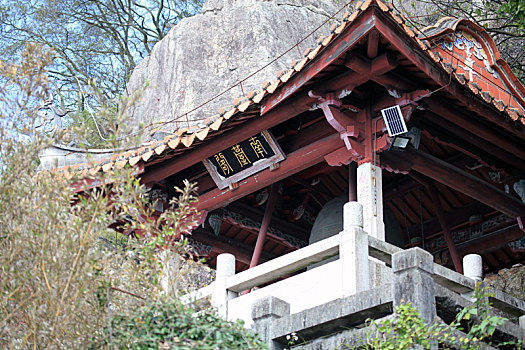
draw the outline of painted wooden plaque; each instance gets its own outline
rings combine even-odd
[[[203,161],[206,168],[219,188],[222,189],[232,185],[247,177],[271,166],[285,159],[283,152],[269,131],[264,131],[219,152]]]

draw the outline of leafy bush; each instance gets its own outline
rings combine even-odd
[[[491,339],[497,327],[501,326],[508,320],[502,317],[491,314],[487,289],[478,284],[474,292],[474,302],[460,311],[450,325],[436,322],[430,326],[421,318],[418,311],[409,303],[398,306],[393,317],[382,322],[369,321],[369,325],[376,330],[368,338],[365,345],[360,347],[379,350],[415,349],[432,349],[440,343],[440,348],[449,349],[484,349],[484,342],[492,345]],[[504,342],[498,346],[510,346],[516,349],[522,349],[522,342]]]
[[[242,321],[233,322],[225,321],[212,310],[205,310],[197,313],[191,307],[187,307],[176,301],[153,301],[129,314],[120,314],[112,318],[110,327],[106,331],[112,335],[105,339],[111,339],[111,346],[120,349],[220,349],[266,349],[266,345],[253,334],[244,328]]]

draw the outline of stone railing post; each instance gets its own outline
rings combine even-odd
[[[421,317],[429,324],[433,323],[436,315],[434,280],[432,276],[434,271],[433,256],[428,252],[416,247],[393,254],[392,259],[392,269],[394,274],[392,287],[394,307],[404,304],[409,303],[419,311]]]
[[[285,348],[285,345],[284,345],[272,340],[272,326],[275,320],[285,316],[290,316],[290,304],[278,298],[272,296],[268,296],[258,300],[252,305],[251,315],[254,322],[251,329],[261,337],[261,339],[267,342],[270,350],[281,350]]]
[[[344,205],[343,213],[343,231],[339,234],[340,238],[339,258],[341,265],[342,277],[342,297],[349,296],[370,289],[370,275],[368,247],[368,235],[363,229],[363,208],[361,204],[357,202],[349,202]]]
[[[211,297],[213,306],[217,309],[219,315],[225,319],[228,317],[228,300],[232,299],[236,296],[234,292],[228,291],[226,288],[226,279],[235,274],[235,258],[233,254],[224,253],[217,256],[216,273],[216,279],[214,282],[213,292]]]
[[[519,324],[520,328],[525,329],[525,315],[523,315],[519,317]]]
[[[463,257],[463,267],[464,275],[478,282],[482,281],[482,274],[483,270],[482,263],[482,257],[477,254],[469,254]]]

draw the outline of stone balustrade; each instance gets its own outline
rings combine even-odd
[[[468,304],[477,281],[482,277],[479,258],[470,256],[465,259],[465,271],[470,276],[465,276],[434,263],[431,254],[419,248],[404,250],[370,236],[363,231],[362,206],[356,202],[349,202],[344,206],[344,230],[337,235],[272,260],[248,270],[235,274],[235,257],[230,254],[219,255],[217,262],[217,278],[210,286],[185,296],[184,302],[209,297],[221,316],[231,320],[244,319],[246,327],[251,327],[268,341],[271,349],[281,349],[287,344],[286,335],[293,333],[298,334],[305,348],[323,339],[326,348],[337,343],[353,343],[363,331],[353,327],[362,328],[367,319],[379,319],[390,316],[397,305],[409,302],[418,309],[422,317],[429,323],[435,322],[437,315]],[[515,338],[525,339],[525,333],[518,323],[524,323],[525,302],[498,291],[490,291],[494,296],[490,298],[494,308],[506,313],[515,323],[505,325],[498,330]],[[338,255],[337,260],[320,265],[318,263]],[[314,264],[318,265],[312,269],[305,269]]]

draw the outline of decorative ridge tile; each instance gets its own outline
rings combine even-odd
[[[474,82],[469,82],[469,85],[475,89],[476,89],[479,94],[482,90],[481,86],[478,83]]]
[[[309,47],[305,49],[303,53],[303,57],[307,57],[310,52],[313,51],[313,48]]]
[[[246,95],[248,99],[253,100],[253,99],[257,94],[261,92],[260,88],[259,90],[253,90],[249,91]]]
[[[390,11],[390,8],[382,1],[379,0],[377,1],[376,2],[381,10],[384,12],[386,12]]]
[[[331,34],[325,38],[322,42],[323,47],[324,46],[327,46],[332,40],[334,38],[334,34]]]
[[[363,2],[359,8],[361,11],[365,11],[372,3],[373,0],[367,0]],[[357,6],[356,7],[357,9]]]
[[[505,110],[507,106],[505,104],[502,100],[497,99],[493,99],[493,104],[498,110],[503,111]]]
[[[284,82],[288,81],[295,71],[293,69],[289,69],[291,70],[288,70],[285,74],[280,77],[281,82],[286,83]]]
[[[327,36],[326,35],[323,35],[319,36],[316,42],[318,45],[322,45],[323,42]]]
[[[337,21],[335,21],[330,25],[329,30],[333,35],[335,31],[335,30],[338,26],[338,25]]]
[[[166,143],[162,144],[155,148],[154,151],[157,155],[161,155],[166,148]]]
[[[294,67],[294,70],[298,72],[301,71],[309,60],[308,57],[305,57],[297,62]]]
[[[150,150],[146,152],[141,155],[141,158],[145,161],[143,162],[147,162],[150,159],[154,152],[153,150]]]
[[[488,103],[492,103],[493,97],[490,93],[486,91],[482,91],[481,94],[482,98]]]
[[[454,75],[459,82],[463,85],[467,83],[468,81],[468,79],[466,75],[462,73],[454,73]]]
[[[233,108],[224,114],[224,119],[228,120],[229,119],[234,115],[237,110],[237,108],[233,107],[235,108]]]
[[[238,110],[241,112],[243,112],[253,103],[252,100],[251,100],[247,98],[246,100],[237,106]]]
[[[261,90],[261,92],[254,97],[253,102],[258,104],[259,103],[260,103],[265,95],[266,95],[267,91],[265,90]]]
[[[168,142],[168,146],[172,149],[175,149],[178,145],[180,143],[181,137],[177,137],[173,139]]]
[[[136,155],[138,156],[133,157],[129,160],[129,164],[132,166],[134,166],[141,160],[141,156],[140,155]]]
[[[117,161],[115,162],[115,166],[117,169],[121,169],[125,167],[125,166],[128,162],[128,160],[126,159],[124,160]]]
[[[339,35],[344,29],[345,27],[346,29],[347,23],[348,22],[343,22],[336,28],[334,33],[337,35]]]
[[[352,13],[352,15],[348,18],[348,22],[353,22],[358,16],[361,12],[360,10],[356,10],[356,11]]]
[[[197,138],[201,141],[203,141],[206,137],[207,136],[210,129],[211,128],[208,127],[204,128],[200,131],[196,133],[195,134]]]
[[[507,112],[513,121],[519,121],[517,120],[521,117],[520,116],[517,109],[515,108],[507,108]]]
[[[273,80],[270,84],[265,90],[269,93],[273,93],[277,88],[280,84],[280,80]]]
[[[189,148],[193,143],[194,140],[196,136],[197,135],[194,134],[190,135],[183,137],[181,141],[185,146]]]
[[[311,60],[314,59],[322,48],[322,45],[319,45],[309,53],[307,57]]]

